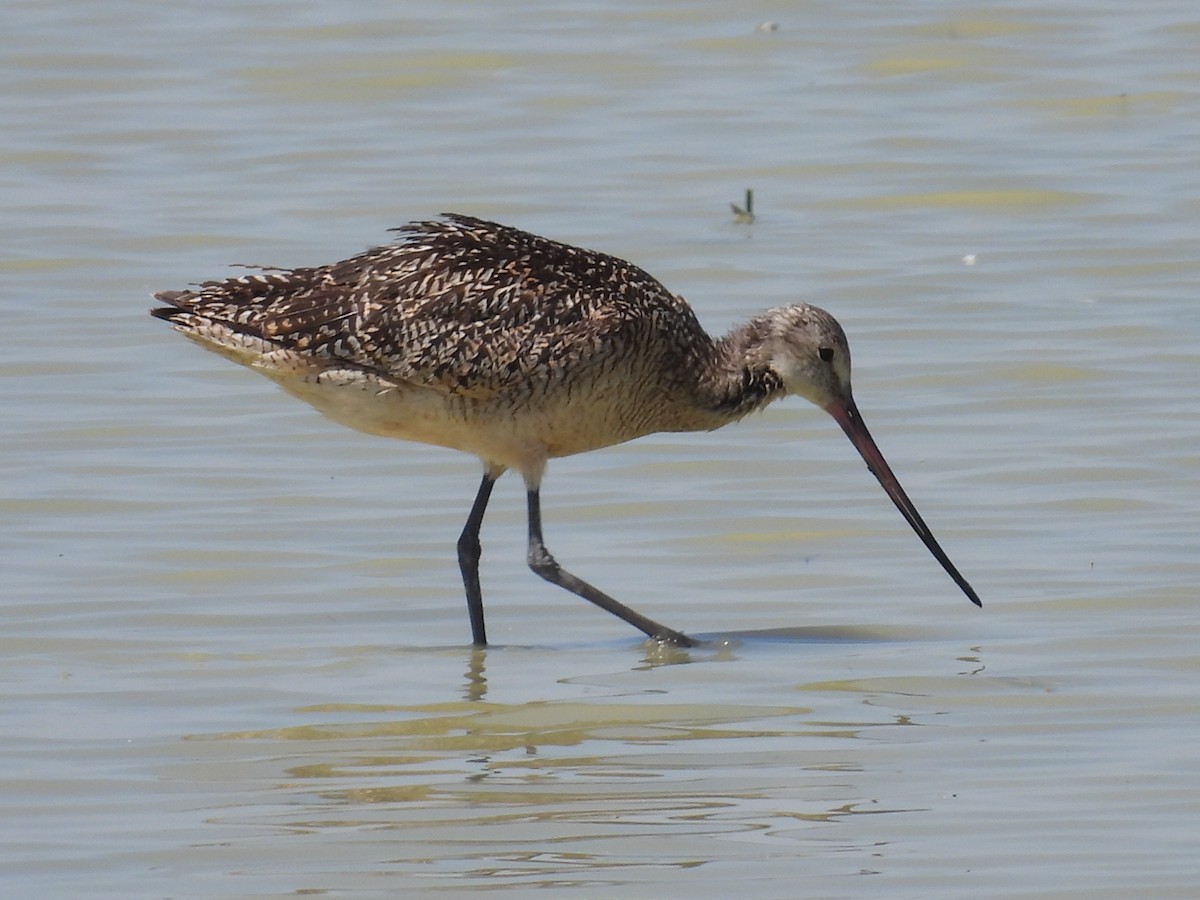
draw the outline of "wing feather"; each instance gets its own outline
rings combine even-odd
[[[268,269],[231,279],[203,283],[193,290],[155,295],[170,307],[154,313],[187,331],[187,322],[202,319],[274,348],[304,355],[309,365],[358,369],[379,377],[473,397],[532,390],[583,366],[606,364],[663,321],[692,323],[699,334],[704,334],[687,305],[642,269],[609,255],[572,247],[512,228],[461,215],[449,215],[440,220],[401,226],[399,240],[328,266],[287,270]]]

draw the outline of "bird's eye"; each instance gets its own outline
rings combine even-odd
[[[821,360],[826,362],[830,362],[833,360],[835,353],[834,349],[830,347],[820,347],[818,350],[818,354]]]

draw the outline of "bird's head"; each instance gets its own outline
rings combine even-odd
[[[795,305],[771,310],[761,316],[760,323],[768,331],[762,345],[769,367],[780,377],[787,393],[802,397],[826,410],[830,404],[852,405],[850,352],[845,334],[839,323],[823,309],[807,305]]]

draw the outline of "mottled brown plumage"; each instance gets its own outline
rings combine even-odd
[[[458,547],[476,644],[486,643],[478,578],[478,529],[494,480],[510,467],[523,473],[530,501],[530,564],[539,574],[609,610],[654,637],[686,645],[690,639],[641,616],[559,567],[542,544],[539,491],[546,460],[626,441],[652,432],[712,430],[787,394],[799,394],[830,411],[855,442],[902,512],[975,603],[978,598],[941,552],[874,446],[852,402],[848,345],[839,324],[825,311],[803,304],[769,310],[716,341],[707,334],[686,302],[644,271],[622,260],[467,216],[449,215],[440,220],[402,226],[399,241],[327,266],[259,272],[154,295],[167,306],[151,311],[203,346],[261,372],[339,422],[367,432],[452,447],[480,457],[485,476]]]

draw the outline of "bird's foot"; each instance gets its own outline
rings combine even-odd
[[[696,639],[689,637],[683,633],[668,629],[664,629],[652,635],[652,639],[661,643],[676,647],[689,648],[699,646],[702,642]]]

